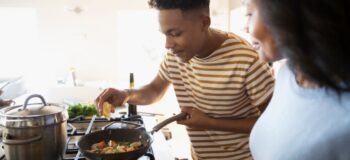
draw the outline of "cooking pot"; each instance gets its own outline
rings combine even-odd
[[[3,129],[2,137],[3,137],[4,150],[6,159],[17,160],[55,160],[62,159],[67,137],[67,124],[68,114],[65,106],[51,103],[46,103],[44,99],[41,95],[34,94],[30,96],[25,100],[24,105],[13,106],[4,108],[0,110],[0,124]],[[29,101],[33,98],[38,98],[43,102],[29,104]]]
[[[127,160],[134,160],[146,154],[150,147],[153,141],[152,136],[153,133],[159,131],[163,127],[168,124],[174,121],[186,118],[187,114],[182,112],[182,113],[178,114],[167,119],[154,126],[152,130],[148,132],[143,129],[131,129],[127,128],[115,129],[109,129],[98,131],[84,135],[78,142],[78,146],[81,153],[86,157],[93,160],[114,160],[118,159]],[[113,140],[117,142],[133,142],[140,141],[142,145],[138,150],[133,151],[121,153],[105,154],[95,153],[91,152],[91,146],[96,143],[100,142],[103,140],[106,142]]]

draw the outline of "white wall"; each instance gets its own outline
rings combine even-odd
[[[79,79],[86,80],[117,80],[116,65],[116,60],[122,58],[117,54],[116,41],[117,37],[116,12],[119,9],[137,9],[148,10],[147,2],[141,4],[139,0],[104,0],[103,2],[90,0],[40,0],[0,0],[0,7],[16,7],[33,8],[36,10],[37,18],[38,35],[39,43],[39,50],[35,51],[38,53],[31,53],[36,57],[31,57],[23,53],[24,57],[28,58],[34,62],[39,63],[36,59],[40,59],[44,62],[40,62],[42,68],[49,68],[51,72],[41,78],[50,78],[51,80],[65,75],[70,67],[75,67]],[[68,10],[78,6],[84,10],[78,14]],[[17,66],[25,69],[27,66]],[[34,69],[40,69],[40,66]]]
[[[116,16],[118,10],[126,10],[130,9],[148,11],[153,10],[148,7],[147,1],[133,0],[103,0],[99,1],[95,0],[0,0],[0,7],[18,7],[31,8],[35,10],[37,17],[38,48],[31,52],[23,53],[23,57],[30,62],[18,64],[16,70],[24,69],[27,72],[41,81],[38,85],[44,85],[43,81],[49,85],[61,78],[66,78],[70,67],[75,67],[77,78],[83,81],[106,81],[116,82],[123,78],[126,79],[127,75],[121,75],[120,70],[128,70],[128,68],[122,68],[117,64],[124,60],[126,53],[120,53],[117,43],[118,27]],[[239,4],[241,0],[212,0],[211,5],[213,20],[213,26],[225,30],[230,30],[230,10]],[[138,19],[130,19],[130,21],[139,21],[140,25],[139,29],[142,30],[142,24],[145,23],[141,17]],[[72,11],[78,6],[83,10],[79,13]],[[132,37],[128,37],[124,40],[133,43]],[[160,48],[164,48],[164,44],[156,44]],[[49,72],[44,72],[44,70],[49,70]]]

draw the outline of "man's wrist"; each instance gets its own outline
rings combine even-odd
[[[132,95],[133,92],[133,89],[124,89],[124,91],[126,94],[126,96],[129,102],[132,98],[133,93]]]

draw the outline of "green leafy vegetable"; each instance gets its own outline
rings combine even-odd
[[[71,105],[69,106],[67,112],[68,110],[69,118],[73,118],[80,115],[87,116],[91,116],[95,115],[99,116],[98,111],[96,109],[96,105],[94,104],[87,104],[77,103],[79,104]]]

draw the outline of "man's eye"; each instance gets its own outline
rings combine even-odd
[[[251,17],[252,15],[252,13],[247,13],[246,15],[247,17]]]
[[[181,34],[181,32],[174,32],[176,33],[171,33],[171,36],[176,37],[180,36]]]

